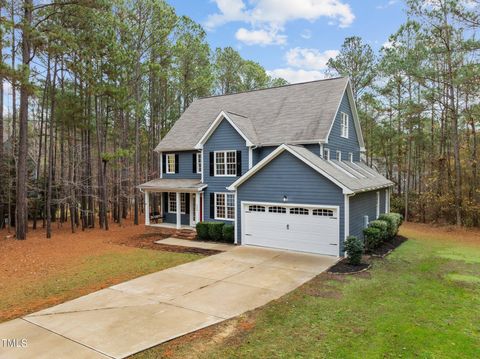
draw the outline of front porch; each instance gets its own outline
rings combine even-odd
[[[153,227],[183,229],[191,229],[199,222],[203,221],[203,190],[208,186],[202,183],[197,179],[156,179],[143,184],[137,187],[145,194],[145,225]]]

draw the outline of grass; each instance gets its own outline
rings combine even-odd
[[[0,321],[2,321],[23,315],[27,313],[57,304],[123,281],[191,261],[202,257],[194,254],[174,253],[136,248],[132,248],[127,251],[114,251],[98,254],[94,254],[77,259],[68,267],[50,274],[46,277],[39,280],[12,283],[0,294]]]
[[[428,227],[406,224],[401,233],[410,239],[385,259],[375,261],[372,269],[367,274],[348,276],[321,275],[295,291],[264,307],[247,314],[233,322],[238,328],[222,340],[212,341],[211,337],[218,336],[226,324],[189,338],[168,343],[139,354],[136,358],[179,357],[193,357],[216,358],[302,358],[480,358],[480,242],[458,240],[463,233],[431,231]],[[246,329],[242,327],[242,323],[254,323]]]

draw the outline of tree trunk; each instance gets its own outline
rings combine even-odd
[[[16,238],[20,240],[26,239],[28,220],[27,187],[27,171],[28,149],[28,114],[29,88],[28,77],[22,80],[20,91],[20,105],[19,128],[19,138],[18,161],[16,196]],[[29,68],[31,52],[31,33],[32,11],[33,5],[32,0],[24,0],[24,14],[22,28],[22,57],[23,71],[27,71],[26,75],[29,75]]]
[[[55,144],[54,131],[53,131],[55,123],[55,96],[56,86],[57,64],[57,59],[55,59],[54,66],[52,83],[51,90],[51,106],[49,126],[49,140],[48,163],[48,174],[47,195],[46,208],[47,222],[46,237],[51,239],[52,208],[52,193],[54,170],[55,163],[54,158],[54,150]]]

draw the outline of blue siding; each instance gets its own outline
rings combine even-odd
[[[171,174],[163,173],[163,178],[173,178],[200,179],[202,174],[193,173],[192,161],[193,159],[192,154],[197,152],[195,151],[183,151],[181,152],[165,152],[164,155],[172,153],[178,154],[179,164],[179,173]]]
[[[363,238],[364,216],[368,215],[368,220],[371,221],[376,219],[376,191],[371,191],[369,192],[359,193],[351,197],[350,198],[350,234],[358,237],[359,238]]]
[[[264,147],[259,147],[255,149],[254,148],[253,155],[254,153],[253,160],[253,165],[255,165],[266,157],[278,147],[279,146],[268,146]],[[320,153],[320,144],[304,144],[306,145],[302,145],[318,156]]]
[[[268,146],[264,147],[259,147],[255,149],[254,150],[254,160],[253,165],[255,165],[266,157],[278,147],[279,146]]]
[[[340,241],[341,251],[343,254],[344,222],[344,197],[341,189],[337,186],[288,152],[283,152],[237,189],[237,229],[238,240],[241,241],[241,201],[250,201],[277,202],[282,203],[284,195],[287,195],[289,203],[328,205],[340,206],[339,218],[340,222]]]
[[[208,186],[205,191],[204,202],[204,217],[205,221],[215,221],[210,215],[210,193],[215,192],[229,192],[226,188],[239,178],[240,174],[235,177],[220,177],[210,176],[210,152],[225,150],[240,150],[242,153],[242,175],[248,171],[248,149],[246,146],[245,140],[230,124],[227,120],[223,120],[205,144],[204,147],[204,167],[204,181]],[[227,223],[233,223],[233,221],[224,221]]]
[[[330,155],[332,159],[335,158],[337,149],[342,152],[342,159],[348,159],[348,153],[353,153],[355,162],[360,160],[360,148],[356,131],[353,120],[353,116],[347,94],[345,93],[343,97],[336,117],[332,127],[328,141],[328,146],[326,143],[325,148],[330,148]],[[341,112],[347,113],[349,117],[349,139],[341,137]]]

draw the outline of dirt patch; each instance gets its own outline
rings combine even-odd
[[[334,286],[328,283],[328,282],[332,280],[337,281],[343,281],[344,277],[327,273],[322,273],[306,283],[300,287],[300,291],[308,295],[316,297],[336,299],[340,299],[342,296],[341,292]]]
[[[214,348],[221,345],[234,345],[241,342],[248,333],[255,328],[255,311],[244,315],[210,326],[174,339],[144,352],[138,353],[128,358],[132,359],[153,358],[173,358],[192,359],[200,357],[202,354],[210,351]]]

